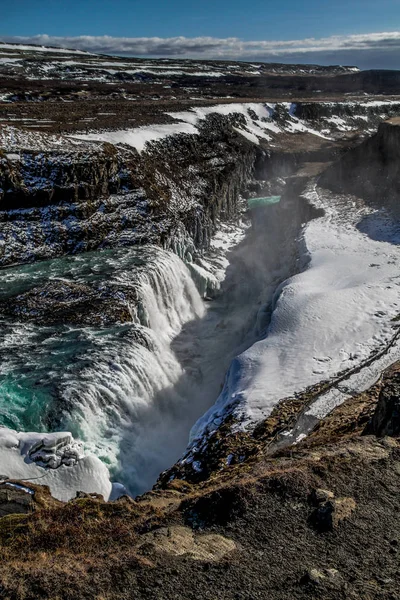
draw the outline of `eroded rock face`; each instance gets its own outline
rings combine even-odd
[[[179,231],[189,235],[197,247],[207,248],[218,219],[226,220],[236,215],[238,210],[239,192],[244,189],[252,174],[259,148],[234,130],[241,116],[210,115],[199,127],[199,135],[182,134],[149,144],[141,154],[129,147],[119,148],[107,143],[85,144],[73,150],[22,151],[16,161],[0,156],[0,266],[25,262],[95,249],[150,243],[169,247]]]
[[[319,184],[337,193],[351,194],[364,199],[379,207],[383,205],[397,208],[400,198],[400,118],[393,118],[381,124],[376,134],[355,148],[348,151],[341,159],[326,170],[319,180]]]
[[[70,149],[66,151],[54,150],[40,151],[22,150],[17,161],[11,161],[4,159],[0,161],[0,206],[1,210],[25,209],[35,207],[42,207],[62,203],[92,200],[99,196],[118,192],[128,181],[121,159],[115,147],[110,144],[103,144],[99,150],[92,148],[86,148],[76,151]]]

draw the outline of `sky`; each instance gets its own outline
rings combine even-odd
[[[195,3],[185,0],[16,0],[11,2],[1,1],[0,40],[48,44],[114,54],[141,56],[169,56],[203,58],[257,60],[288,62],[314,62],[322,64],[356,64],[364,68],[400,68],[400,0],[250,0],[202,0]]]

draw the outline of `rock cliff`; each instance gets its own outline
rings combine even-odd
[[[351,149],[337,162],[324,172],[319,181],[321,185],[339,193],[350,194],[367,200],[377,207],[384,206],[398,207],[400,195],[400,120],[397,116],[380,124],[377,133],[356,147]]]
[[[118,149],[109,143],[78,145],[77,150],[22,151],[17,156],[5,154],[0,160],[0,263],[4,265],[35,260],[104,247],[142,243],[154,243],[171,246],[173,236],[179,234],[189,236],[197,247],[205,248],[218,219],[231,219],[238,211],[239,192],[244,190],[252,175],[259,149],[233,130],[237,119],[220,115],[210,115],[200,128],[199,136],[181,134],[152,144],[141,154],[130,148]]]

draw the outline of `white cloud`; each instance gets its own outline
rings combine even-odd
[[[343,62],[340,57],[354,57],[353,64],[359,62],[382,60],[394,64],[400,55],[400,31],[327,37],[318,39],[312,38],[297,40],[274,41],[270,40],[246,41],[236,38],[221,38],[205,37],[189,38],[181,36],[170,38],[129,38],[106,36],[57,37],[45,34],[28,37],[18,36],[0,36],[0,40],[6,42],[25,43],[73,48],[94,52],[123,55],[146,56],[182,57],[212,59],[247,59],[265,61],[276,61],[325,62],[336,57],[335,62]]]

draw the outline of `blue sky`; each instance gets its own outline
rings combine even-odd
[[[221,41],[231,37],[246,42],[274,42],[339,37],[344,40],[349,36],[377,34],[384,32],[393,32],[400,28],[400,0],[254,0],[250,2],[241,0],[202,0],[195,3],[185,0],[16,0],[4,3],[1,8],[0,39],[11,41],[16,36],[26,40],[41,41],[34,37],[44,33],[57,45],[71,44],[114,53],[138,54],[138,49],[155,56],[155,47],[132,46],[132,53],[126,45],[120,48],[117,43],[102,46],[99,40],[104,36],[112,38],[164,38],[168,40],[180,36],[186,39],[197,38],[215,38],[220,41],[214,57],[223,58],[224,51]],[[312,50],[300,48],[305,63],[314,55],[322,62],[330,62],[332,52],[347,58],[361,56],[361,60],[373,62],[378,56],[391,67],[397,61],[393,38],[383,43],[383,38],[373,39],[370,47],[365,48],[366,38],[362,38],[363,48],[359,48],[353,37],[350,45],[346,43],[343,48],[339,48],[337,43],[318,45],[307,44]],[[211,59],[213,51],[208,43],[206,56],[197,43],[190,48],[183,44],[181,55],[203,55]],[[239,58],[256,57],[261,60],[263,52],[247,46],[237,50]],[[294,51],[278,52],[280,59],[286,62],[298,53],[299,45],[293,44]],[[170,51],[168,43],[159,46],[161,53],[167,56]],[[275,54],[271,48],[264,49],[266,59]],[[226,57],[234,57],[232,47]],[[177,55],[176,42],[171,54]]]
[[[17,0],[3,4],[1,8],[1,35],[32,35],[44,33],[57,36],[102,35],[129,37],[159,36],[163,37],[186,36],[238,37],[245,40],[272,39],[297,39],[305,37],[325,37],[335,34],[367,33],[373,31],[390,31],[400,25],[400,2],[396,0],[250,0],[202,0],[194,3],[189,0]]]

